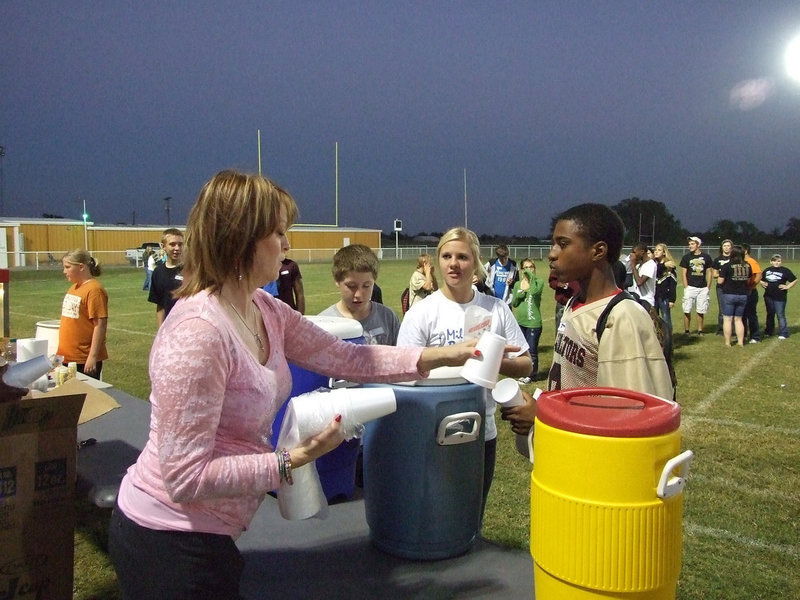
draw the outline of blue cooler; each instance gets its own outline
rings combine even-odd
[[[351,497],[355,487],[355,472],[360,443],[359,438],[342,442],[339,447],[316,460],[316,466],[324,494],[329,501],[338,496]],[[321,328],[343,340],[358,344],[364,344],[363,329],[358,320],[332,316],[305,316],[311,321]],[[329,387],[330,380],[327,376],[319,374],[289,363],[292,380],[292,388],[290,398],[324,387]],[[279,410],[273,424],[271,440],[272,446],[276,446],[288,401]]]
[[[364,439],[364,495],[366,516],[372,542],[381,550],[398,557],[425,560],[436,560],[457,556],[469,550],[479,532],[482,497],[484,455],[484,389],[457,377],[456,383],[436,380],[409,385],[391,385],[397,400],[397,411],[370,423]]]

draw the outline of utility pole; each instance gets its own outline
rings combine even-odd
[[[4,146],[0,146],[0,217],[4,212],[4,183],[3,160],[6,152]]]

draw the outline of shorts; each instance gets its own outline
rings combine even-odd
[[[748,296],[743,294],[727,294],[723,293],[720,297],[720,308],[723,316],[728,317],[742,317],[744,314],[746,303],[747,305]]]
[[[709,304],[709,289],[706,287],[701,288],[697,287],[689,286],[684,289],[684,293],[682,301],[682,307],[684,314],[690,314],[693,306],[695,304],[697,314],[702,315],[706,314],[708,312]]]

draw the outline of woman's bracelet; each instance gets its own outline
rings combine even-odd
[[[284,448],[275,451],[278,463],[278,467],[280,479],[293,486],[292,469],[292,464],[290,455],[288,450]]]

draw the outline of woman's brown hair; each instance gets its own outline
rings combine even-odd
[[[189,214],[186,230],[184,251],[183,284],[175,293],[175,297],[188,297],[206,289],[212,292],[217,291],[231,274],[245,279],[252,268],[256,243],[274,232],[279,225],[281,209],[285,210],[287,218],[287,227],[293,224],[297,216],[297,206],[289,193],[265,177],[258,175],[250,175],[231,170],[225,170],[215,175],[205,184]]]

